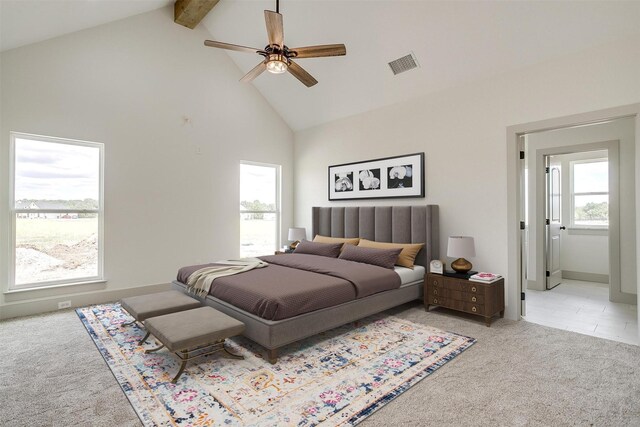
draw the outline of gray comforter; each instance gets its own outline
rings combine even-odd
[[[259,257],[271,265],[265,268],[248,271],[236,275],[218,278],[214,281],[210,290],[211,295],[244,310],[269,320],[281,320],[371,295],[375,293],[398,288],[401,283],[399,276],[392,270],[376,266],[333,258],[303,254],[288,254]],[[190,274],[203,267],[216,264],[207,264],[180,268],[176,279],[185,284]]]

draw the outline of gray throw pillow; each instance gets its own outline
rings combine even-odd
[[[338,258],[352,261],[374,265],[390,269],[393,269],[402,248],[384,249],[371,248],[349,245],[345,245]]]
[[[323,256],[328,257],[337,258],[344,243],[320,243],[303,240],[295,247],[294,253],[299,254],[307,254]]]

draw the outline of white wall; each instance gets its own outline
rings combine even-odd
[[[528,144],[527,148],[529,171],[535,171],[544,166],[536,163],[536,150],[552,147],[566,147],[569,153],[575,145],[619,140],[620,150],[619,161],[620,193],[620,239],[621,289],[623,293],[637,293],[636,256],[635,238],[636,234],[635,211],[635,156],[636,146],[640,141],[635,141],[635,127],[633,118],[627,118],[608,123],[532,134],[527,136]],[[539,187],[533,174],[529,178],[529,219],[529,235],[534,237],[538,233],[536,223],[533,219],[538,208],[535,200],[542,200],[544,189]],[[537,281],[537,289],[544,290],[544,280],[538,280],[536,272],[542,272],[542,266],[537,266],[537,262],[543,263],[535,239],[530,238],[529,251],[528,277],[529,281]],[[562,243],[564,245],[569,233],[564,231]],[[573,270],[562,265],[562,269]]]
[[[570,169],[572,161],[581,160],[606,158],[607,151],[597,151],[595,152],[577,153],[553,156],[552,164],[556,161],[560,164],[561,172],[561,222],[568,228],[562,235],[562,241],[560,253],[560,266],[563,271],[586,273],[602,276],[609,276],[608,230],[582,230],[570,228],[570,212],[571,206],[570,187]],[[629,163],[634,166],[633,157]],[[633,123],[630,124],[633,131]]]
[[[441,254],[445,254],[446,236],[463,233],[475,237],[477,257],[471,260],[476,268],[507,274],[507,160],[505,139],[507,126],[640,102],[640,38],[636,38],[600,47],[483,81],[362,114],[296,133],[295,158],[295,223],[310,228],[310,208],[316,205],[327,206],[327,165],[422,151],[426,152],[426,199],[367,201],[361,202],[331,202],[333,206],[363,204],[370,205],[428,203],[441,205]],[[516,277],[507,277],[508,289],[514,292]],[[515,318],[516,309],[513,305],[507,308],[507,316]]]
[[[169,282],[175,277],[178,268],[184,265],[239,256],[239,160],[250,160],[283,165],[282,229],[284,242],[287,229],[292,223],[293,171],[293,133],[253,86],[237,82],[243,74],[224,52],[203,46],[203,40],[212,37],[203,29],[190,30],[173,23],[173,6],[163,9],[10,51],[1,54],[0,206],[7,206],[9,130],[105,143],[105,275],[108,281],[106,287],[78,287],[53,291],[54,295],[74,296],[84,292],[104,292]],[[5,317],[17,311],[13,305],[51,296],[52,290],[0,296]],[[7,212],[3,207],[0,219],[1,260],[7,260]],[[0,265],[0,289],[7,290],[7,261]],[[185,124],[182,117],[188,117],[192,123]]]

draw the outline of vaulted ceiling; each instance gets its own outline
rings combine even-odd
[[[292,76],[264,73],[252,83],[295,131],[452,87],[461,85],[625,38],[640,35],[640,1],[481,1],[281,0],[280,11],[284,17],[285,43],[291,47],[344,42],[348,50],[345,57],[302,59],[297,61],[320,82],[308,89]],[[2,0],[1,46],[4,50],[86,28],[172,4],[165,0],[118,1],[114,0],[44,0]],[[275,10],[275,1],[255,0],[221,0],[202,22],[215,40],[260,48],[267,45],[263,9]],[[411,52],[416,55],[420,68],[395,76],[391,72],[387,63]],[[227,52],[244,74],[260,61],[259,55]]]

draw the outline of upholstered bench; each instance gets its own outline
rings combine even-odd
[[[146,353],[155,352],[165,347],[176,354],[181,360],[180,369],[171,382],[175,384],[183,372],[188,361],[218,352],[223,350],[230,358],[243,359],[243,357],[230,353],[224,346],[225,339],[242,333],[246,327],[243,323],[210,307],[206,306],[190,310],[149,318],[144,323],[147,330],[163,344],[157,348],[145,350]]]
[[[123,324],[123,326],[131,325],[137,322],[142,322],[149,318],[201,307],[201,305],[199,301],[186,295],[178,291],[172,290],[170,291],[162,292],[138,296],[125,298],[120,301],[121,305],[134,319],[133,321]],[[149,335],[147,330],[147,334],[139,341],[139,345],[145,342]]]

